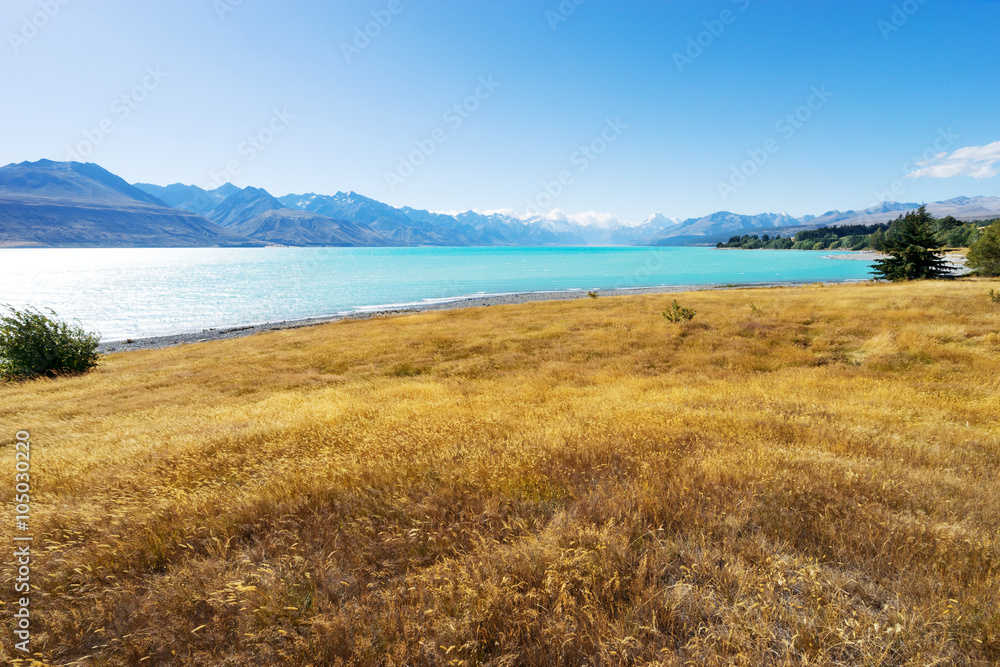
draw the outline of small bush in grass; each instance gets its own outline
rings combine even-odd
[[[1000,293],[996,293],[995,290],[991,289],[989,295],[993,303],[1000,303]]]
[[[588,291],[588,296],[593,299],[597,299],[599,296],[598,292],[594,291],[590,291],[589,293]]]
[[[677,300],[673,300],[672,307],[664,311],[663,316],[672,323],[677,324],[692,320],[696,314],[696,311],[686,308],[681,307]]]
[[[86,372],[97,366],[99,335],[84,331],[80,326],[56,320],[54,311],[48,311],[53,317],[48,316],[37,309],[29,308],[18,310],[6,305],[7,313],[0,317],[0,377],[7,380],[23,380],[38,377],[54,377],[60,375]]]

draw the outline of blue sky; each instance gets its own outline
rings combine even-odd
[[[822,3],[751,0],[681,2],[581,0],[374,0],[340,2],[241,0],[5,0],[0,11],[0,64],[4,85],[0,163],[75,157],[97,163],[133,182],[255,185],[276,194],[352,190],[389,203],[436,210],[598,211],[636,222],[656,212],[683,218],[717,211],[811,213],[871,206],[880,200],[933,201],[960,195],[1000,195],[1000,84],[1000,2],[992,0],[850,0]]]

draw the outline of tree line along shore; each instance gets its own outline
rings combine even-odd
[[[770,234],[748,234],[732,236],[728,241],[718,243],[717,248],[799,250],[839,250],[884,252],[888,242],[895,234],[905,216],[901,216],[892,223],[858,224],[829,227],[800,231],[792,235]],[[1000,219],[984,221],[962,222],[951,216],[934,218],[931,227],[932,234],[939,248],[968,248],[978,241],[984,229],[991,224],[997,223]]]

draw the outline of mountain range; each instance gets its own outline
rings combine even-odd
[[[511,212],[480,212],[440,213],[406,207],[397,208],[353,192],[325,195],[310,193],[276,197],[257,187],[240,188],[228,183],[211,191],[191,185],[131,184],[95,164],[43,160],[0,167],[0,247],[249,247],[271,245],[300,246],[577,246],[594,245],[649,246],[704,245],[749,232],[793,233],[802,229],[889,221],[922,204],[886,202],[865,210],[834,211],[796,218],[783,213],[744,215],[723,211],[681,221],[657,213],[638,224],[622,223],[606,215],[567,216],[559,212],[526,218]],[[1000,197],[961,197],[927,205],[931,214],[967,220],[1000,219]]]
[[[23,163],[0,168],[0,247],[130,247],[153,246],[186,247],[217,246],[264,246],[264,242],[224,229],[195,213],[173,207],[96,165],[79,163],[62,163],[44,160],[34,163]]]

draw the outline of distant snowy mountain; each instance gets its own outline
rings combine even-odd
[[[579,230],[562,224],[547,224],[543,221],[522,220],[509,214],[496,212],[488,214],[468,211],[454,215],[435,213],[408,208],[400,209],[409,217],[452,230],[471,240],[471,245],[538,246],[551,245],[588,245]]]
[[[608,231],[605,235],[603,241],[605,245],[619,245],[624,246],[641,245],[649,239],[662,237],[682,224],[680,220],[673,218],[669,218],[661,213],[655,213],[638,225],[632,226],[622,226]]]
[[[646,245],[673,245],[703,238],[707,241],[726,235],[730,235],[748,230],[769,229],[796,226],[803,224],[800,220],[783,213],[779,214],[740,215],[726,211],[722,211],[700,218],[692,218],[666,228],[656,234],[656,229],[649,229],[650,233],[639,243]]]
[[[938,217],[942,217],[950,215],[958,219],[967,220],[986,219],[1000,216],[1000,197],[990,197],[981,196],[977,197],[960,197],[931,204],[927,207],[928,212]]]
[[[452,233],[435,223],[411,218],[401,210],[353,192],[339,192],[332,196],[312,194],[298,195],[288,195],[280,199],[281,203],[288,207],[320,214],[335,219],[345,220],[366,225],[398,245],[412,245],[457,246],[474,245],[471,239],[459,233]]]
[[[784,213],[739,214],[722,210],[702,217],[679,220],[657,212],[640,222],[623,221],[610,214],[590,211],[573,215],[556,209],[544,215],[527,216],[511,210],[444,212],[392,206],[354,192],[292,194],[277,198],[259,187],[238,188],[229,183],[210,191],[191,185],[131,185],[95,164],[59,163],[45,160],[0,168],[0,245],[165,245],[265,245],[466,246],[705,245],[746,233],[788,233],[825,226],[888,222],[921,204],[885,202],[864,210],[833,211],[796,218]],[[926,205],[930,214],[974,221],[1000,218],[1000,196],[959,197]]]
[[[227,198],[208,214],[209,218],[223,226],[245,236],[272,244],[295,246],[388,246],[397,244],[364,223],[331,217],[315,212],[289,207],[262,189],[248,187]]]
[[[649,228],[653,227],[665,230],[682,222],[676,218],[669,218],[661,213],[655,213],[640,224],[643,226]]]
[[[915,203],[885,202],[861,211],[830,211],[818,217],[807,216],[801,220],[815,226],[834,226],[850,224],[874,224],[892,221],[901,215],[918,208],[923,204]],[[1000,197],[979,197],[962,197],[926,204],[928,212],[937,217],[952,216],[960,220],[970,221],[990,219],[1000,217]]]
[[[681,245],[715,242],[736,234],[767,230],[792,230],[850,224],[872,224],[891,220],[908,211],[915,210],[921,204],[886,202],[862,211],[829,211],[820,216],[809,215],[797,218],[785,213],[767,213],[746,215],[723,211],[702,217],[679,220],[657,212],[639,224],[624,222],[609,214],[595,213],[569,214],[556,210],[542,216],[519,216],[515,211],[498,211],[450,213],[433,212],[405,207],[399,209],[351,192],[328,196],[312,194],[286,196],[279,200],[286,206],[366,224],[400,243],[442,245]],[[937,216],[951,215],[966,220],[1000,217],[1000,197],[964,197],[928,205],[928,210]]]
[[[804,217],[802,221],[814,226],[835,226],[847,224],[875,224],[892,220],[908,211],[916,210],[922,204],[914,203],[884,202],[871,208],[859,211],[851,210],[843,212],[836,210],[827,212],[819,216],[809,216],[807,221]]]

